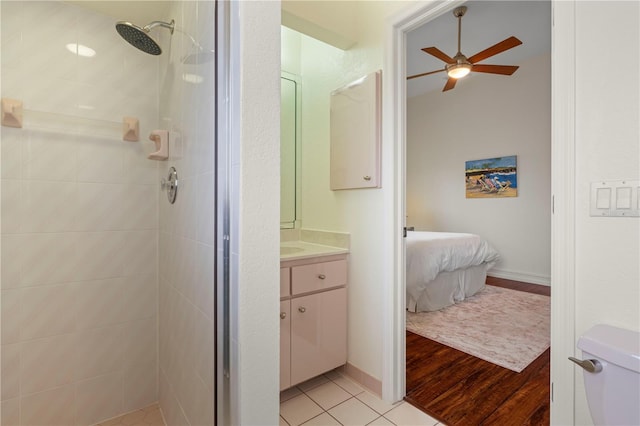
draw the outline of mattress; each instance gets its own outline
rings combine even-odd
[[[424,305],[433,305],[433,310],[442,308],[471,295],[483,288],[487,270],[499,260],[499,254],[489,243],[478,235],[463,233],[419,232],[412,231],[407,233],[406,244],[406,285],[408,308],[410,302],[415,304],[426,296],[438,299],[431,302],[427,301]],[[456,275],[436,280],[440,274],[451,273],[457,271]]]

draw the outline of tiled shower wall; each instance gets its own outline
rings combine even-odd
[[[123,41],[114,30],[115,20],[69,4],[50,1],[2,1],[1,6],[2,96],[23,100],[25,108],[67,116],[49,115],[46,121],[57,124],[66,120],[65,129],[53,131],[27,126],[23,129],[1,128],[2,305],[2,425],[88,425],[149,404],[157,400],[157,314],[158,164],[145,158],[154,146],[146,137],[158,124],[158,59],[141,53]],[[91,129],[100,122],[90,121],[80,133],[69,116],[121,122],[123,116],[138,116],[141,124],[141,142],[123,142],[117,128],[110,137],[96,137]],[[66,44],[78,42],[96,51],[94,58],[80,57],[64,48]]]
[[[169,204],[164,193],[160,197],[159,280],[159,367],[160,404],[168,425],[214,425],[214,295],[215,249],[214,232],[215,218],[214,201],[215,189],[214,148],[215,80],[213,54],[215,37],[214,1],[182,1],[173,3],[168,17],[175,19],[177,31],[171,36],[163,33],[162,46],[169,47],[160,59],[160,108],[161,126],[171,131],[169,159],[161,168],[160,173],[163,178],[171,166],[176,167],[179,178],[179,188],[175,204]]]
[[[180,183],[175,204],[169,204],[164,193],[160,197],[159,282],[160,317],[159,340],[160,367],[159,371],[160,403],[167,425],[214,425],[214,311],[215,247],[214,233],[215,215],[215,147],[214,143],[215,93],[213,49],[215,40],[215,1],[181,1],[172,3],[168,19],[175,19],[177,29],[171,37],[167,32],[162,34],[162,46],[166,46],[166,52],[160,59],[160,108],[161,126],[170,130],[169,160],[161,166],[160,175],[165,177],[170,166],[176,167]]]

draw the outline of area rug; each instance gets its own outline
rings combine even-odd
[[[482,291],[464,301],[435,312],[407,313],[406,320],[407,330],[487,361],[519,373],[550,346],[550,297],[492,286],[487,286]]]

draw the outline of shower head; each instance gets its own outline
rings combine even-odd
[[[173,19],[170,23],[159,21],[154,21],[144,27],[141,28],[129,22],[123,21],[116,22],[116,29],[122,38],[133,46],[146,53],[153,55],[159,55],[163,52],[160,47],[149,35],[150,30],[158,26],[168,28],[173,35],[175,23]]]

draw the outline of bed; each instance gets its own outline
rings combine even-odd
[[[484,288],[487,272],[499,259],[499,254],[487,242],[476,234],[408,231],[406,241],[406,279],[407,309],[412,312],[435,311],[463,300]]]

